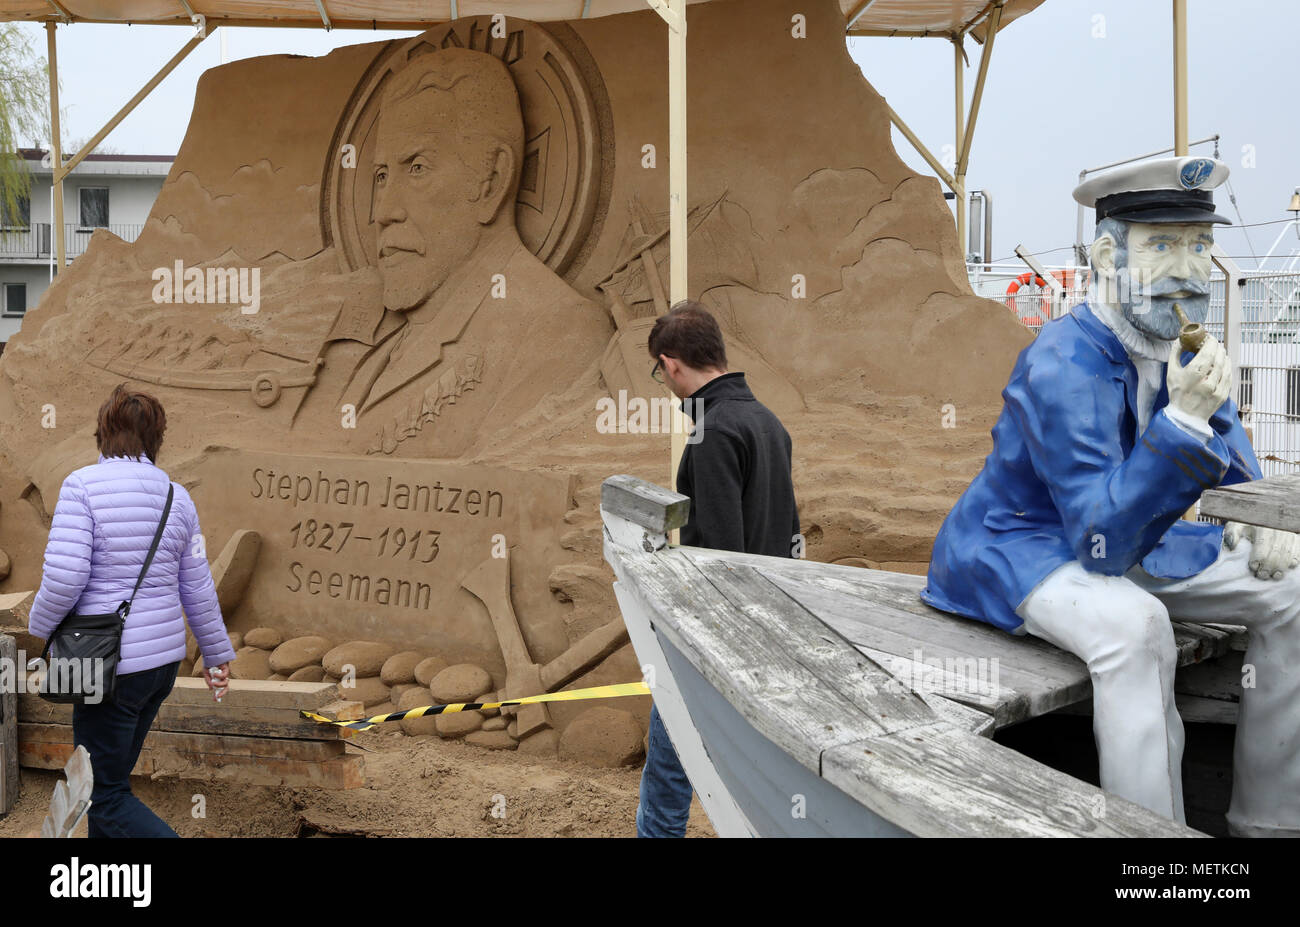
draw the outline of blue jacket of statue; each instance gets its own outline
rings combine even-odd
[[[933,606],[1017,632],[1022,623],[1015,610],[1040,581],[1060,565],[1077,559],[1087,571],[1119,576],[1138,564],[1156,578],[1180,579],[1195,575],[1216,560],[1222,543],[1222,526],[1180,519],[1205,489],[1260,478],[1261,470],[1231,398],[1209,420],[1214,433],[1208,442],[1183,430],[1162,411],[1169,401],[1163,382],[1147,429],[1138,437],[1135,407],[1139,376],[1120,340],[1084,303],[1044,326],[1036,339],[1021,352],[1003,394],[1004,407],[992,431],[993,447],[982,469],[948,515],[936,539],[923,600]]]

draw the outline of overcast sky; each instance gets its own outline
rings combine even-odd
[[[1070,194],[1081,170],[1173,145],[1171,0],[1047,0],[1038,10],[1008,27],[996,41],[969,168],[968,189],[987,189],[994,203],[993,257],[1007,257],[1021,243],[1051,264],[1067,262],[1075,235],[1076,209]],[[1300,0],[1189,0],[1190,139],[1221,134],[1220,147],[1243,220],[1251,224],[1290,219],[1286,206],[1300,179],[1300,109],[1296,104],[1297,64],[1300,60]],[[59,29],[59,59],[67,138],[84,140],[96,131],[188,38],[183,28],[79,24]],[[174,154],[183,138],[200,72],[220,62],[223,31],[229,60],[273,53],[320,55],[337,46],[399,36],[405,33],[234,28],[220,31],[195,51],[105,141],[109,148],[127,153]],[[850,51],[868,78],[941,160],[945,145],[954,145],[953,50],[946,39],[851,39]],[[1248,269],[1269,249],[1283,225],[1220,230],[1219,242]],[[967,40],[966,95],[972,95],[982,46]],[[917,171],[933,173],[895,129],[895,149]],[[1219,212],[1238,222],[1225,185],[1215,192]],[[24,25],[42,54],[46,43],[43,28]],[[1278,251],[1289,255],[1300,243],[1290,228]],[[1213,154],[1213,145],[1200,145],[1192,153]]]

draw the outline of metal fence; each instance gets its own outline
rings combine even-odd
[[[1231,352],[1238,385],[1236,398],[1265,475],[1300,472],[1300,273],[1246,273],[1240,281],[1241,300],[1240,339]],[[970,266],[970,282],[976,294],[1004,303],[1028,329],[1035,331],[1061,311],[1065,311],[1086,298],[1087,268],[1046,268],[1064,286],[1063,298],[1054,307],[1050,287],[1039,285],[1039,280],[1022,265]],[[1217,270],[1211,279],[1210,310],[1205,324],[1214,336],[1224,341],[1225,278]]]
[[[0,229],[0,260],[17,261],[32,261],[47,260],[51,257],[52,240],[50,223],[33,223],[30,227],[23,229]],[[64,241],[66,254],[69,258],[84,254],[95,228],[71,223],[65,225]],[[126,241],[134,241],[142,232],[144,224],[111,224],[104,228]]]

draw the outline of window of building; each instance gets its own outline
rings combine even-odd
[[[1239,368],[1239,387],[1238,404],[1239,408],[1253,407],[1253,367],[1245,366]]]
[[[1300,417],[1300,368],[1292,367],[1286,371],[1286,415],[1290,417]]]
[[[3,287],[3,313],[7,316],[20,315],[24,314],[27,307],[26,283],[5,283]]]
[[[84,228],[104,227],[108,225],[109,213],[109,192],[107,187],[83,187],[79,189],[80,226]]]
[[[12,208],[0,197],[0,228],[9,229],[20,229],[27,230],[30,226],[30,199],[26,196],[19,196]]]

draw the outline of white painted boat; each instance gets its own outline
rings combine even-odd
[[[1077,659],[1033,638],[1022,638],[928,609],[915,597],[922,578],[859,568],[668,545],[668,533],[686,522],[689,499],[631,476],[614,476],[601,486],[606,558],[617,576],[614,592],[669,736],[716,832],[721,836],[1198,836],[1197,832],[1036,761],[990,739],[996,727],[1089,698],[1088,671]],[[1181,664],[1191,664],[1232,650],[1236,629],[1177,627]],[[919,684],[926,651],[997,660],[998,678],[974,685],[979,663],[939,665],[940,687]]]

